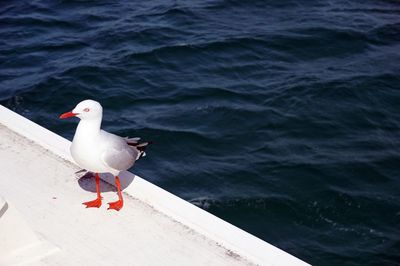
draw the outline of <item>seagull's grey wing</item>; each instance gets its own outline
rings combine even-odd
[[[109,148],[102,152],[101,157],[104,163],[109,167],[117,170],[122,171],[126,170],[132,167],[137,158],[139,153],[138,151],[127,146],[126,148],[122,149]]]
[[[108,167],[121,171],[126,170],[133,166],[134,162],[139,156],[139,151],[132,147],[128,146],[128,145],[125,139],[113,134],[109,133],[105,131],[101,130],[100,135],[103,145],[101,157],[103,161]]]

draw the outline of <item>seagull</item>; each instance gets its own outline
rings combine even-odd
[[[120,173],[132,167],[136,161],[145,155],[145,148],[152,142],[139,142],[140,138],[123,138],[105,131],[101,129],[103,108],[97,101],[91,100],[85,100],[77,104],[72,111],[61,114],[60,119],[75,117],[80,118],[70,149],[71,155],[77,164],[88,171],[95,173],[97,199],[83,203],[88,208],[95,207],[99,208],[102,203],[102,198],[100,194],[100,179],[99,174],[104,173],[110,173],[115,176],[115,184],[117,188],[118,201],[108,203],[109,205],[108,209],[112,209],[119,211],[123,206],[123,200],[119,177]]]

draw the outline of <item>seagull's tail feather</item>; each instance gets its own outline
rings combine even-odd
[[[138,137],[133,138],[125,137],[126,142],[130,145],[133,144],[139,144],[139,142],[140,138]]]
[[[137,159],[139,159],[146,156],[145,150],[147,147],[149,145],[153,143],[152,141],[148,141],[140,143],[138,142],[139,138],[135,138],[135,142],[130,142],[129,140],[131,139],[127,139],[127,144],[134,147],[138,150],[140,151],[139,155]]]

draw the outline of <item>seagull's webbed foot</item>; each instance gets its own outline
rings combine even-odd
[[[113,209],[117,211],[119,211],[123,206],[123,197],[122,197],[120,181],[118,176],[115,176],[115,181],[117,189],[117,192],[119,200],[118,201],[107,203],[109,204],[109,208],[107,209]]]
[[[96,198],[95,200],[82,203],[82,204],[86,205],[86,208],[89,208],[94,207],[99,208],[102,204],[102,199],[100,198]]]
[[[84,206],[85,204],[87,209],[88,208],[94,207],[99,208],[102,204],[102,198],[100,192],[100,178],[98,173],[96,173],[95,176],[96,186],[97,198],[94,200],[82,203]]]
[[[108,210],[111,209],[115,209],[113,210],[119,211],[123,206],[123,200],[119,200],[117,201],[108,203],[109,205]]]

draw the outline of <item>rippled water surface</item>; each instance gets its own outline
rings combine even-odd
[[[58,115],[73,108],[81,99],[92,98],[100,101],[105,109],[103,126],[107,130],[123,136],[141,136],[155,142],[144,158],[131,171],[230,222],[314,265],[400,265],[400,1],[285,0],[245,1],[0,1],[0,103],[71,140],[77,121],[59,121]]]

